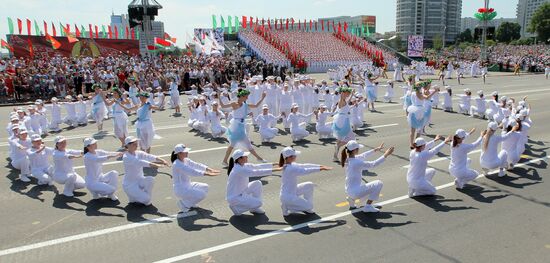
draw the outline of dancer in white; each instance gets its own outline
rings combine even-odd
[[[427,195],[435,195],[436,189],[432,183],[433,176],[435,175],[435,169],[431,168],[426,169],[428,161],[436,155],[445,144],[451,141],[452,137],[450,136],[443,142],[432,148],[432,147],[442,136],[437,135],[434,140],[428,143],[422,138],[418,138],[414,141],[413,146],[414,147],[411,151],[409,156],[410,162],[409,167],[407,172],[408,194],[410,197]]]
[[[383,163],[386,158],[393,153],[394,147],[388,148],[383,155],[374,161],[366,161],[367,158],[377,151],[381,151],[383,148],[383,143],[378,147],[372,150],[359,154],[359,149],[365,147],[354,140],[350,140],[346,145],[341,155],[341,163],[342,167],[345,167],[346,175],[346,182],[345,189],[348,203],[351,209],[355,209],[355,200],[360,198],[363,203],[363,199],[367,199],[362,211],[367,213],[372,212],[379,212],[379,209],[372,205],[373,201],[378,200],[383,184],[381,180],[375,180],[366,184],[362,182],[362,172],[375,167]]]
[[[299,141],[309,136],[309,132],[304,127],[308,124],[304,121],[314,113],[305,114],[299,113],[299,105],[295,103],[292,105],[291,112],[287,117],[287,121],[290,125],[290,129],[291,137],[293,142]]]
[[[92,199],[99,199],[97,198],[107,197],[114,201],[118,200],[118,198],[115,194],[118,184],[118,171],[112,170],[104,174],[102,170],[103,163],[112,158],[119,158],[124,154],[121,152],[109,152],[97,149],[97,141],[92,138],[86,138],[84,141],[84,165],[86,170],[85,185],[92,195]]]
[[[507,157],[508,169],[513,169],[514,165],[518,163],[521,158],[521,154],[523,153],[524,147],[522,147],[523,143],[522,136],[521,132],[523,127],[521,123],[512,118],[507,123],[504,129],[503,133],[512,132],[502,143],[502,150],[506,152]],[[514,131],[511,130],[514,129]]]
[[[275,171],[281,171],[282,167],[273,167],[273,164],[269,163],[261,164],[254,164],[248,163],[248,156],[250,153],[237,149],[232,154],[228,168],[228,176],[226,199],[233,214],[238,216],[248,211],[257,214],[264,214],[265,212],[262,208],[262,184],[259,180],[249,181],[251,177],[262,177],[271,175]]]
[[[486,107],[486,103],[482,89],[477,92],[478,96],[478,97],[474,99],[475,101],[475,105],[472,105],[470,108],[470,116],[473,117],[477,116],[484,119],[485,117]]]
[[[49,105],[52,118],[51,117],[50,125],[49,127],[51,131],[56,132],[62,131],[61,130],[58,125],[62,123],[61,110],[61,108],[56,97],[51,98],[51,105]]]
[[[332,136],[332,122],[327,122],[328,117],[332,115],[332,113],[328,111],[327,112],[327,107],[324,103],[320,105],[320,110],[316,115],[317,119],[316,126],[317,135],[318,134],[320,139],[329,138],[333,137]]]
[[[180,105],[181,104],[180,100],[180,96],[178,86],[177,84],[171,76],[169,79],[169,89],[171,106],[175,109],[175,115],[179,115],[181,114]]]
[[[158,157],[150,154],[143,151],[139,151],[137,143],[138,139],[132,136],[128,136],[125,141],[126,151],[123,156],[124,176],[122,186],[124,191],[127,195],[130,203],[134,202],[143,204],[147,206],[152,204],[152,191],[154,184],[154,177],[150,176],[145,176],[142,169],[146,167],[158,168],[165,166],[169,166],[169,163]]]
[[[224,166],[228,166],[227,160],[234,148],[241,147],[248,150],[260,161],[266,161],[261,157],[259,156],[253,148],[247,133],[246,124],[246,119],[250,112],[248,108],[256,108],[260,106],[267,94],[262,93],[261,99],[255,104],[249,104],[246,102],[250,93],[248,90],[240,90],[237,95],[237,101],[226,104],[221,100],[219,100],[220,106],[223,108],[227,108],[231,107],[233,110],[232,114],[233,118],[231,121],[230,126],[227,130],[227,137],[231,145],[227,149],[222,163]]]
[[[335,162],[339,162],[338,154],[341,147],[345,145],[349,141],[355,139],[355,135],[352,129],[349,114],[350,110],[349,101],[350,96],[352,92],[352,89],[348,87],[341,87],[338,91],[340,95],[340,98],[336,106],[336,110],[334,112],[334,118],[332,126],[333,135],[337,140],[335,147],[335,150],[333,155],[333,159]]]
[[[113,122],[113,127],[115,136],[120,140],[121,144],[121,148],[123,148],[125,139],[128,135],[128,117],[126,111],[129,111],[130,109],[124,106],[130,102],[126,99],[123,99],[121,91],[116,87],[112,88],[113,94],[113,99],[106,102],[107,107],[112,106]]]
[[[449,166],[449,171],[451,176],[455,177],[455,185],[457,189],[462,189],[466,183],[475,179],[479,174],[476,170],[469,168],[472,159],[468,158],[468,154],[479,146],[486,131],[481,132],[481,136],[474,142],[470,144],[464,143],[464,140],[471,134],[475,131],[475,128],[468,133],[462,129],[458,129],[454,135],[451,147],[451,158]]]
[[[490,122],[486,131],[486,133],[483,137],[482,150],[480,158],[480,163],[483,170],[486,175],[488,174],[490,169],[499,168],[499,172],[498,176],[501,177],[506,176],[504,171],[507,167],[507,162],[508,158],[507,154],[505,150],[498,151],[499,144],[510,136],[512,132],[517,130],[518,126],[513,127],[510,131],[501,135],[495,133],[499,128],[497,122]]]
[[[42,139],[39,134],[32,134],[31,139],[32,148],[27,149],[27,153],[29,160],[30,166],[31,176],[38,180],[38,185],[53,185],[52,172],[53,168],[50,163],[50,158],[53,154],[54,149],[50,147],[47,147],[43,144]]]
[[[28,137],[28,133],[26,129],[22,128],[22,129],[17,128],[18,130],[17,138],[9,141],[10,146],[11,160],[11,165],[16,169],[20,171],[19,178],[22,182],[30,182],[30,179],[28,177],[30,174],[30,164],[29,159],[26,152],[31,146],[31,141]]]
[[[141,149],[147,153],[149,153],[151,148],[155,133],[154,127],[151,118],[152,109],[153,110],[158,108],[147,101],[149,95],[146,93],[139,93],[138,96],[141,102],[141,105],[137,111],[137,120],[135,125],[137,137],[139,138],[139,145]]]
[[[101,85],[97,84],[93,86],[95,94],[92,98],[92,106],[91,115],[97,125],[98,133],[103,132],[103,121],[105,117],[105,111],[106,107],[105,102],[106,98],[102,88]]]
[[[469,114],[469,113],[471,106],[471,90],[469,89],[465,89],[464,92],[464,94],[460,95],[457,96],[461,98],[461,101],[458,106],[459,109],[458,112],[464,114]]]
[[[207,183],[193,182],[190,181],[190,176],[194,176],[198,177],[205,176],[216,176],[220,174],[220,171],[209,168],[207,165],[196,162],[188,158],[190,149],[183,144],[179,144],[174,147],[174,150],[171,155],[173,183],[173,190],[178,199],[177,203],[181,213],[187,213],[192,208],[196,207],[198,203],[206,197],[209,187]]]
[[[436,92],[440,92],[438,88],[436,88],[427,96],[422,93],[422,88],[430,89],[431,81],[423,81],[425,82],[420,82],[415,85],[411,94],[411,98],[412,104],[407,110],[408,114],[407,119],[410,127],[409,140],[411,147],[414,141],[418,134],[427,123],[429,120],[429,116],[431,111],[431,107],[426,107],[424,101],[430,99]]]
[[[266,103],[262,107],[262,113],[256,117],[256,123],[258,124],[259,128],[259,132],[261,136],[262,140],[262,142],[270,142],[278,133],[278,129],[274,127],[276,123],[276,122],[279,118],[276,117],[269,112],[270,108]]]
[[[61,136],[57,136],[54,140],[55,148],[53,155],[54,168],[53,173],[53,180],[58,183],[64,185],[63,195],[70,197],[74,196],[73,192],[75,190],[84,188],[86,186],[84,178],[77,174],[75,170],[74,171],[73,159],[79,158],[83,157],[83,152],[79,150],[66,149],[67,141],[65,137]]]
[[[227,129],[225,126],[221,125],[221,118],[225,118],[223,112],[219,110],[218,102],[217,101],[213,101],[211,105],[212,109],[208,112],[208,120],[210,124],[209,126],[210,126],[211,133],[214,138],[217,138],[221,137],[226,133]]]
[[[311,182],[298,183],[298,176],[302,176],[321,171],[327,171],[332,169],[331,167],[313,164],[300,164],[295,162],[300,152],[295,150],[291,147],[287,147],[282,150],[279,162],[279,166],[283,168],[280,197],[283,216],[287,216],[291,213],[302,212],[308,214],[314,213],[313,208],[313,193],[315,185]]]

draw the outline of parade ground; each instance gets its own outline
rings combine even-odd
[[[376,103],[377,112],[365,112],[366,126],[357,131],[357,140],[371,149],[383,143],[388,147],[395,146],[395,152],[381,165],[363,175],[365,181],[382,180],[384,185],[379,203],[383,207],[380,213],[366,213],[350,209],[346,201],[344,169],[332,160],[334,140],[320,140],[313,132],[306,140],[293,144],[290,136],[282,129],[272,143],[262,144],[258,133],[250,127],[249,134],[259,154],[271,162],[278,162],[280,150],[291,145],[301,152],[298,162],[333,166],[333,171],[315,173],[299,179],[315,182],[314,203],[315,214],[282,216],[279,197],[281,181],[280,173],[262,178],[264,215],[233,216],[225,200],[227,177],[221,163],[228,144],[224,139],[215,139],[192,132],[187,126],[188,109],[182,108],[183,116],[175,117],[170,109],[153,113],[152,118],[158,138],[153,141],[152,153],[168,161],[174,145],[183,143],[192,148],[190,158],[222,171],[218,177],[199,177],[192,180],[210,184],[208,195],[199,205],[196,215],[180,218],[172,185],[171,168],[145,169],[146,175],[154,176],[153,204],[147,207],[128,203],[127,197],[120,186],[124,170],[120,159],[105,163],[103,171],[115,170],[120,172],[118,194],[119,202],[108,199],[93,200],[86,189],[77,190],[72,198],[61,195],[63,185],[38,186],[35,180],[25,184],[17,179],[18,172],[11,169],[8,160],[7,132],[3,129],[0,133],[0,158],[3,162],[0,181],[0,223],[0,262],[335,262],[547,262],[550,257],[550,191],[547,153],[550,146],[550,82],[541,75],[526,75],[518,76],[490,74],[484,86],[481,78],[466,78],[460,86],[454,80],[449,80],[455,94],[462,94],[463,88],[471,88],[473,95],[482,88],[488,96],[492,91],[519,100],[525,95],[532,108],[530,116],[534,124],[529,133],[529,142],[519,164],[502,179],[493,171],[487,176],[481,176],[461,190],[457,190],[449,173],[449,146],[445,146],[438,156],[429,161],[429,166],[437,170],[433,182],[438,188],[437,196],[408,198],[406,176],[409,159],[408,126],[402,105],[398,97],[402,96],[401,84],[396,84],[394,103]],[[426,129],[429,138],[438,134],[449,136],[459,129],[478,128],[466,141],[472,143],[487,126],[488,121],[459,114],[433,110],[431,127]],[[60,133],[68,138],[68,149],[82,149],[82,140],[96,133],[96,126],[91,123],[85,127],[64,130]],[[106,121],[104,129],[109,132],[96,137],[99,149],[116,151],[121,143],[113,137],[112,121]],[[470,154],[472,168],[481,172],[479,147]],[[86,176],[82,159],[76,159],[75,170],[82,176]],[[0,116],[7,116],[13,107],[0,107]],[[51,134],[45,138],[45,144],[52,147],[55,135]],[[132,123],[129,134],[135,135],[135,129]],[[386,89],[380,87],[379,100]],[[319,81],[327,76],[313,75]],[[458,97],[453,105],[457,109]],[[381,152],[369,159],[377,158]]]

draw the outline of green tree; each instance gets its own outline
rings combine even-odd
[[[402,39],[400,35],[396,35],[396,37],[389,42],[389,45],[393,48],[398,51],[402,50],[403,46],[402,43]]]
[[[473,41],[473,35],[471,30],[470,29],[466,29],[466,30],[460,33],[457,37],[457,41],[460,43],[465,42],[472,43]]]
[[[438,34],[434,36],[432,42],[433,40],[433,48],[438,51],[442,49],[443,45],[443,43],[442,36]]]
[[[531,19],[530,25],[528,26],[527,31],[533,33],[537,33],[539,39],[546,42],[550,40],[550,3],[545,3],[538,8],[533,15]]]
[[[507,43],[513,40],[515,40],[520,39],[521,35],[520,34],[521,26],[517,23],[503,22],[498,28],[496,32],[496,40]]]

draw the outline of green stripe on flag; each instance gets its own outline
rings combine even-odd
[[[10,17],[6,18],[8,19],[8,25],[10,34],[14,34],[14,28],[13,21]]]

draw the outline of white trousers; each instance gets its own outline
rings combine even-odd
[[[508,155],[506,151],[502,150],[501,150],[498,155],[496,159],[492,162],[488,162],[481,160],[480,163],[481,167],[487,169],[506,168],[507,166]]]
[[[208,184],[197,182],[191,182],[189,187],[179,188],[174,187],[175,194],[179,200],[178,205],[182,210],[186,210],[190,208],[195,207],[200,201],[204,200],[207,195],[209,188]]]
[[[292,140],[294,141],[303,139],[309,135],[309,132],[304,128],[302,127],[306,125],[305,123],[299,123],[301,124],[297,127],[292,127],[290,131],[291,133]]]
[[[471,106],[470,109],[470,114],[472,117],[476,115],[482,118],[485,116],[485,110],[481,111],[479,110],[477,106]]]
[[[100,175],[97,182],[86,182],[87,189],[91,192],[93,196],[109,196],[115,193],[118,185],[118,177],[119,173],[115,170]]]
[[[239,215],[243,213],[248,211],[252,211],[261,207],[262,205],[262,183],[257,180],[249,183],[247,187],[243,193],[238,197],[231,200],[228,200],[230,208],[235,215]]]
[[[471,169],[467,167],[456,169],[450,169],[450,174],[454,177],[456,178],[458,185],[462,186],[468,182],[473,180],[477,178],[479,174],[476,170]],[[469,157],[467,161],[468,165],[471,163],[471,159]]]
[[[76,173],[69,173],[65,174],[54,174],[53,176],[53,180],[58,183],[60,184],[64,184],[64,187],[63,194],[68,196],[72,196],[74,190],[79,189],[81,189],[85,187],[85,181],[81,176]]]
[[[49,166],[50,167],[31,167],[31,176],[35,177],[38,181],[38,184],[41,185],[50,184],[53,180],[51,176],[53,167]]]
[[[416,180],[409,182],[408,191],[409,196],[414,197],[412,196],[434,195],[435,195],[436,191],[436,189],[431,182],[436,171],[432,168],[427,168],[424,177],[417,180]]]
[[[127,195],[130,202],[134,202],[141,203],[147,205],[151,204],[152,198],[152,189],[154,185],[154,177],[149,176],[145,176],[139,180],[123,186],[124,191]]]
[[[259,132],[261,136],[262,140],[270,140],[274,138],[277,134],[278,133],[278,129],[276,128],[263,128],[259,130]]]
[[[20,174],[23,175],[29,175],[30,173],[30,162],[28,158],[27,157],[23,157],[15,160],[12,160],[11,164],[15,169],[20,170]]]
[[[313,211],[313,193],[315,185],[311,182],[305,182],[297,185],[297,190],[296,195],[290,195],[284,194],[280,197],[283,209],[283,214],[287,211]]]
[[[382,181],[378,180],[377,180],[364,184],[361,185],[348,190],[348,196],[354,199],[363,199],[367,197],[368,195],[368,200],[378,200],[379,198],[380,193],[382,189],[383,185]]]

